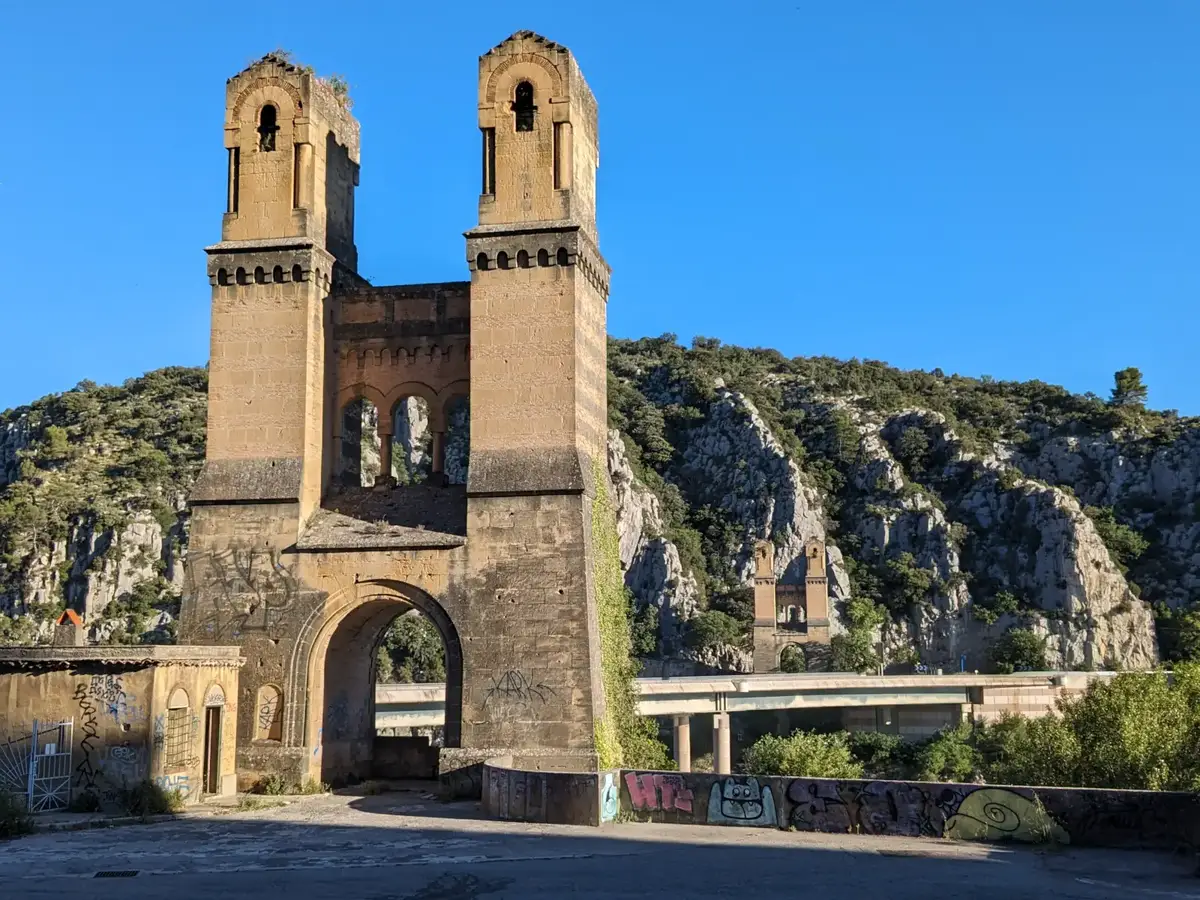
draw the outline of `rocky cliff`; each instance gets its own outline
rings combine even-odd
[[[987,668],[1036,664],[1077,668],[1150,666],[1160,657],[1184,653],[1188,612],[1200,599],[1200,425],[1169,414],[1119,408],[1036,382],[1015,384],[893,369],[882,364],[795,358],[699,340],[688,350],[665,338],[610,342],[610,433],[607,460],[615,492],[621,559],[634,605],[635,647],[665,672],[698,667],[749,670],[750,552],[756,540],[772,540],[781,583],[802,581],[804,541],[824,539],[835,640],[843,642],[833,662],[851,668],[877,665]],[[203,454],[204,371],[170,368],[114,388],[87,384],[0,416],[0,611],[0,639],[30,639],[48,633],[47,624],[66,604],[84,612],[99,639],[170,641],[187,539],[186,495]],[[423,435],[426,423],[417,411],[397,431]],[[453,446],[446,453],[459,481],[466,448]],[[375,421],[363,419],[362,434],[375,434]],[[367,450],[364,468],[379,464]]]

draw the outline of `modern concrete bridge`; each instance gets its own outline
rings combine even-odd
[[[691,766],[690,716],[712,714],[714,733],[714,769],[727,774],[731,765],[730,713],[825,708],[841,709],[848,730],[886,730],[912,738],[924,737],[967,716],[983,720],[995,719],[1006,711],[1034,716],[1051,712],[1058,695],[1080,693],[1093,679],[1114,677],[1114,672],[1026,672],[1009,675],[972,674],[878,676],[835,673],[736,675],[637,679],[639,715],[674,718],[675,758],[684,772]],[[376,690],[376,728],[434,727],[443,724],[445,685],[439,684],[380,684]]]

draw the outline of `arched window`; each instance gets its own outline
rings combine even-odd
[[[255,740],[282,741],[283,701],[282,691],[275,685],[268,684],[260,687],[258,692],[256,710],[256,727]]]
[[[238,285],[244,285],[248,283],[247,274],[243,267],[238,267],[236,270],[236,280]]]
[[[218,285],[225,286],[230,285],[230,280],[229,275],[226,269],[222,268],[218,269],[217,277]]]
[[[518,267],[523,268],[529,268],[529,256],[528,252],[522,249],[523,250],[518,251],[517,260]]]
[[[476,266],[477,270],[487,270],[489,267],[489,259],[487,253],[482,252],[477,255],[476,262]]]
[[[547,250],[543,248],[538,250],[537,261],[538,266],[549,266],[549,255]]]
[[[266,284],[266,274],[263,267],[260,266],[255,268],[254,275],[254,280],[256,284]]]
[[[533,131],[535,113],[537,108],[534,104],[534,90],[532,84],[527,81],[522,81],[516,87],[514,100],[512,104],[512,109],[515,114],[516,132],[529,132]]]
[[[298,263],[292,266],[292,281],[299,282],[303,280],[303,274],[301,266]]]
[[[500,251],[497,256],[497,263],[500,269],[508,269],[510,266],[508,254],[504,251]]]
[[[182,687],[172,690],[167,705],[167,715],[164,745],[164,765],[167,772],[186,770],[191,756],[192,732],[192,718],[189,707],[189,697]]]
[[[560,247],[557,251],[556,257],[558,266],[568,266],[568,252],[565,247]]]
[[[276,150],[276,134],[278,130],[277,119],[277,110],[273,105],[267,104],[261,110],[258,130],[260,151],[269,152]]]
[[[284,275],[282,266],[278,265],[273,267],[272,276],[272,281],[276,283],[280,283],[284,281]]]

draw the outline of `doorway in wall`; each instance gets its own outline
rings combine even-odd
[[[220,756],[222,716],[222,706],[210,706],[205,708],[204,752],[203,761],[203,794],[220,794]]]

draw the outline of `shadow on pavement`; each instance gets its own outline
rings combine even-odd
[[[1045,851],[917,839],[795,833],[772,829],[624,824],[598,828],[530,825],[480,820],[475,802],[443,803],[415,789],[367,796],[322,797],[290,808],[65,834],[44,834],[0,844],[0,897],[167,898],[171,900],[334,897],[343,900],[435,900],[455,898],[664,898],[883,897],[898,900],[969,896],[983,900],[1017,900],[1021,898],[1200,897],[1191,859],[1160,854],[1076,849]]]

